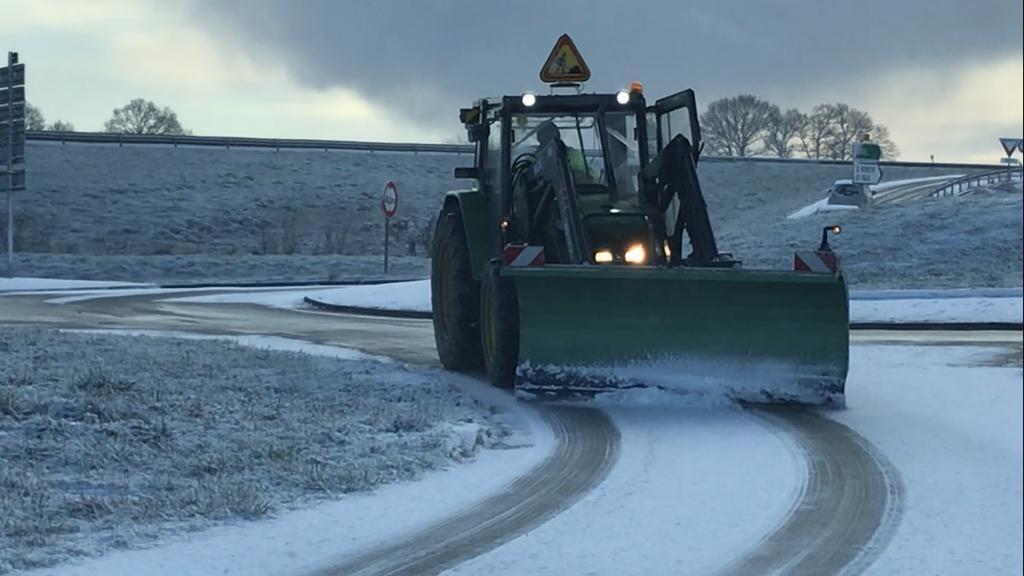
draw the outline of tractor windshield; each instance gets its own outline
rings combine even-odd
[[[627,112],[604,113],[602,120],[607,133],[607,139],[601,138],[601,126],[596,113],[522,114],[513,116],[511,158],[514,164],[516,160],[535,154],[545,137],[545,131],[541,127],[553,125],[557,128],[559,137],[566,147],[569,168],[574,178],[578,193],[583,196],[606,196],[610,202],[637,200],[639,164],[638,146],[635,137],[635,115]]]

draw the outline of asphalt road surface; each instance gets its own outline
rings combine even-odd
[[[815,410],[753,408],[752,414],[789,435],[804,454],[807,474],[801,495],[777,528],[722,571],[729,575],[810,574],[859,574],[884,548],[901,515],[904,492],[897,472],[863,437]],[[314,574],[433,574],[495,548],[537,526],[578,501],[614,468],[619,449],[619,434],[609,419],[594,408],[540,405],[544,417],[556,434],[557,446],[546,460],[478,507],[461,511],[420,532],[323,566]],[[273,335],[349,347],[419,365],[437,366],[430,320],[383,318],[272,308],[252,305],[161,302],[175,294],[126,295],[106,294],[102,298],[57,305],[44,302],[54,295],[21,294],[0,296],[0,324],[49,326],[62,328],[161,330],[230,335],[253,334]],[[922,343],[971,339],[967,335],[867,333],[864,340]]]

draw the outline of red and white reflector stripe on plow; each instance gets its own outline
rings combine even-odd
[[[839,259],[836,253],[828,251],[799,251],[794,254],[794,270],[802,272],[825,273],[836,273],[839,267]]]
[[[504,263],[509,266],[525,267],[526,266],[540,266],[544,265],[544,254],[542,246],[519,244],[509,244],[504,247],[503,256]]]

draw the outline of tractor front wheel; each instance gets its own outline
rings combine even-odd
[[[502,388],[513,388],[515,383],[515,373],[518,360],[519,346],[518,305],[514,281],[499,274],[500,266],[496,263],[491,263],[484,272],[481,283],[480,312],[480,323],[484,365],[490,382],[495,386]]]
[[[479,283],[473,279],[468,245],[460,213],[457,207],[445,207],[439,214],[432,246],[431,271],[431,296],[435,341],[440,361],[447,370],[470,371],[479,369],[482,364],[479,325]]]

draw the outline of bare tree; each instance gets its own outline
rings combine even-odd
[[[899,148],[891,138],[887,127],[880,124],[875,124],[870,134],[872,140],[880,146],[883,159],[895,159],[900,153]]]
[[[809,115],[803,129],[799,134],[800,148],[808,158],[817,159],[826,158],[830,149],[830,145],[833,134],[834,118],[838,112],[832,104],[821,104],[814,107]]]
[[[25,103],[25,130],[36,131],[45,130],[45,119],[41,110],[37,107],[27,102]]]
[[[137,98],[132,100],[126,105],[113,111],[113,116],[105,124],[105,131],[110,133],[170,135],[168,134],[183,134],[187,133],[182,127],[178,120],[176,113],[167,107],[160,108],[151,101]]]
[[[833,124],[831,137],[828,142],[827,156],[831,159],[838,160],[851,160],[853,144],[859,140],[862,135],[871,133],[873,126],[873,122],[867,113],[843,103],[831,104],[833,111],[832,120]]]
[[[800,134],[807,122],[807,116],[795,109],[790,109],[781,113],[778,108],[774,108],[769,118],[764,137],[765,148],[781,158],[791,158],[794,150],[793,140]]]
[[[700,119],[705,141],[712,153],[730,156],[746,156],[756,151],[751,148],[763,136],[773,109],[778,109],[771,104],[752,95],[740,95],[735,97],[719,99],[711,103]]]
[[[67,132],[74,132],[75,130],[74,125],[70,122],[65,121],[61,120],[56,120],[45,129],[50,131]]]
[[[866,134],[882,148],[884,158],[894,158],[898,153],[898,147],[890,138],[888,130],[884,125],[876,124],[868,113],[843,103],[817,105],[808,119],[807,125],[801,136],[807,156],[811,158],[841,160],[851,160],[853,144]]]

